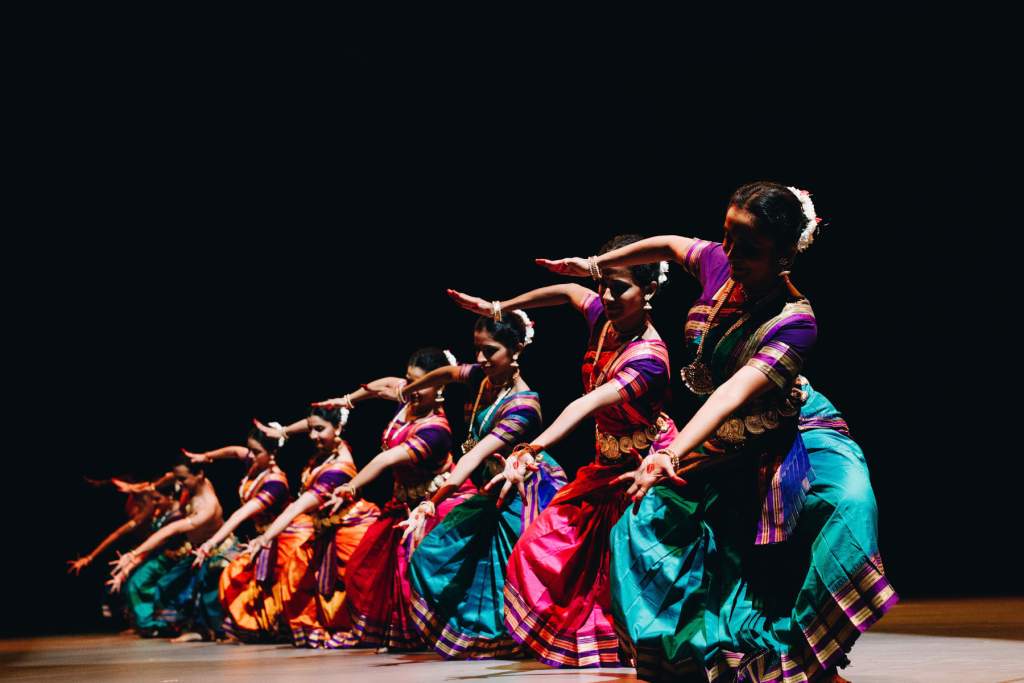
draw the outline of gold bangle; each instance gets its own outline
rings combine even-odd
[[[682,467],[682,462],[683,458],[682,454],[676,454],[666,450],[662,451],[669,455],[673,471],[676,472]]]

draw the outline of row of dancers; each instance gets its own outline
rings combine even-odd
[[[591,257],[536,261],[556,274],[594,280],[594,289],[569,281],[492,301],[449,290],[455,303],[478,316],[472,330],[476,362],[461,365],[439,348],[420,349],[409,358],[404,377],[379,378],[341,397],[315,403],[307,417],[289,425],[257,423],[244,445],[184,455],[180,464],[156,482],[119,485],[134,496],[133,518],[73,568],[95,560],[118,535],[144,528],[149,537],[113,562],[111,589],[123,591],[134,627],[143,635],[197,634],[253,642],[288,640],[302,648],[432,649],[449,660],[529,656],[555,667],[634,666],[643,680],[838,681],[853,642],[897,601],[877,548],[877,510],[864,458],[837,409],[800,374],[817,336],[813,310],[789,277],[795,258],[813,242],[820,221],[808,192],[765,180],[741,186],[728,201],[722,243],[675,236],[618,236]],[[519,359],[535,334],[526,309],[566,305],[584,317],[589,337],[582,364],[583,393],[546,426]],[[679,430],[664,410],[672,372],[667,348],[648,315],[671,261],[700,282],[701,294],[684,318],[688,361],[681,371],[685,385],[704,402]],[[400,407],[383,431],[381,451],[358,471],[342,433],[350,414],[370,398],[397,401]],[[594,460],[568,481],[551,449],[589,417],[596,425]],[[239,461],[246,469],[238,491],[241,505],[227,520],[204,468],[217,460]],[[287,439],[306,433],[316,449],[294,492],[274,458]],[[443,388],[454,382],[470,386],[461,458],[452,459],[453,435],[443,408]],[[387,469],[393,477],[393,495],[381,507],[361,495]],[[258,535],[241,545],[234,534],[249,519]]]

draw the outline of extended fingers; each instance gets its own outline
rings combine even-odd
[[[511,488],[513,482],[506,480],[501,490],[497,501],[496,506],[500,508],[503,504],[506,497]]]
[[[501,473],[496,475],[485,485],[483,489],[485,492],[489,492],[498,482],[506,479],[505,473]]]

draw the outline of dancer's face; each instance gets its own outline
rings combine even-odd
[[[763,288],[773,283],[782,269],[778,262],[779,258],[786,255],[779,252],[774,241],[757,231],[753,214],[735,206],[730,206],[727,212],[724,225],[723,247],[728,258],[732,277],[736,282],[753,289]]]
[[[248,439],[247,446],[254,456],[252,462],[250,469],[250,473],[259,472],[269,467],[273,459],[271,455],[260,442],[254,439]]]
[[[435,387],[425,388],[410,392],[403,392],[406,398],[409,400],[412,410],[418,414],[423,414],[435,408],[439,388]],[[427,374],[424,370],[416,366],[407,366],[406,379],[410,383],[417,380]]]
[[[498,341],[485,329],[479,329],[474,331],[474,346],[476,350],[475,360],[482,368],[486,376],[492,379],[507,377],[511,371],[511,366],[514,354],[521,351],[522,345],[513,350]]]
[[[174,476],[180,485],[191,493],[195,493],[198,489],[204,479],[204,475],[192,473],[185,465],[177,465],[173,471]]]
[[[633,278],[632,272],[629,267],[602,268],[602,278],[599,291],[606,314],[609,320],[614,323],[636,320],[644,314],[643,308],[645,303],[645,289],[638,285]],[[649,285],[648,289],[653,293],[654,285]]]
[[[151,492],[151,494],[154,505],[157,510],[167,510],[173,503],[173,499],[157,491]]]
[[[309,437],[313,443],[318,453],[325,454],[332,452],[340,442],[340,435],[334,425],[320,417],[315,415],[308,416],[308,423],[310,428]]]

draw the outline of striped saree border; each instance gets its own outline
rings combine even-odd
[[[356,614],[350,608],[350,615],[352,623],[351,630],[338,632],[331,636],[323,647],[330,649],[344,649],[362,647],[386,647],[390,649],[411,651],[424,649],[425,644],[417,631],[404,631],[399,629],[394,625],[370,621],[369,617],[364,614]]]
[[[505,610],[505,622],[511,636],[518,642],[530,649],[538,660],[550,666],[583,668],[587,667],[622,666],[619,654],[619,640],[613,631],[608,633],[567,639],[557,634],[548,627],[545,618],[532,610],[514,587],[507,583],[504,588]]]
[[[520,658],[524,656],[523,648],[510,636],[497,639],[489,639],[464,633],[453,628],[446,622],[442,625],[441,620],[422,597],[413,589],[411,595],[413,622],[429,646],[445,659],[477,659]]]
[[[813,683],[830,680],[834,670],[849,665],[848,654],[861,634],[866,631],[898,602],[898,597],[882,570],[881,557],[875,553],[847,582],[830,591],[831,603],[818,607],[816,616],[806,625],[800,625],[805,641],[802,645],[787,652],[777,653],[770,650],[763,650],[744,657],[742,653],[724,652],[706,672],[709,683],[721,681],[740,681],[752,683]]]

